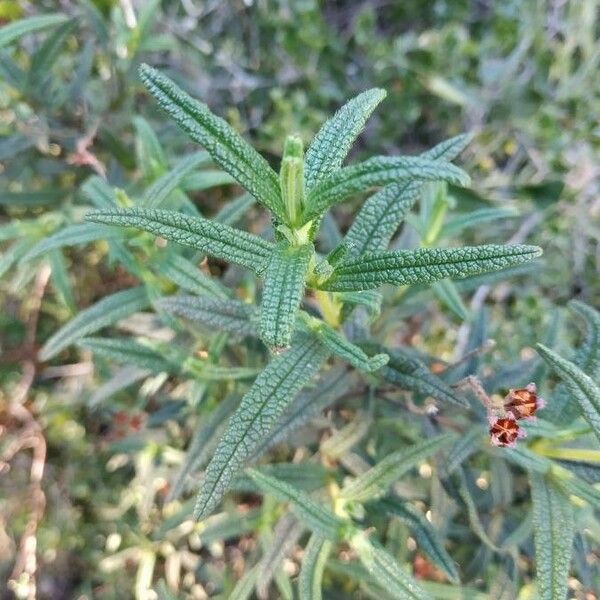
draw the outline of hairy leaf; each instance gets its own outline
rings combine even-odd
[[[174,254],[167,257],[165,261],[159,265],[159,272],[175,283],[181,288],[190,292],[222,299],[227,298],[227,292],[217,279],[204,274],[197,266],[185,258],[177,254]]]
[[[537,344],[537,348],[538,352],[542,357],[559,376],[565,382],[568,391],[571,396],[579,405],[583,415],[590,425],[600,441],[600,387],[596,384],[592,378],[587,375],[573,363],[561,357],[553,351],[541,344]]]
[[[260,334],[263,341],[270,347],[277,350],[288,348],[293,333],[299,306],[304,292],[305,278],[308,267],[314,251],[312,245],[296,246],[289,246],[286,242],[282,242],[276,248],[272,255],[266,272],[260,312]]]
[[[206,418],[201,420],[201,424],[191,441],[183,463],[176,476],[169,492],[168,501],[177,500],[184,490],[187,479],[205,465],[218,442],[218,437],[223,431],[227,419],[233,411],[238,401],[237,396],[231,395],[219,403],[216,407]]]
[[[150,208],[155,208],[165,203],[168,198],[173,191],[180,187],[184,178],[197,168],[210,162],[210,158],[207,152],[197,152],[184,158],[174,167],[155,181],[147,190],[139,206]]]
[[[454,439],[453,434],[444,434],[424,441],[411,447],[396,451],[386,457],[370,469],[346,485],[340,493],[341,497],[350,500],[364,501],[376,498],[385,494],[390,485],[421,462],[436,452],[449,445]]]
[[[399,600],[431,600],[431,596],[420,586],[414,578],[401,568],[396,559],[375,540],[368,540],[364,534],[360,534],[351,539],[351,544],[357,553],[361,562],[381,587],[393,597]]]
[[[433,283],[432,288],[435,294],[441,302],[442,302],[456,315],[461,319],[466,320],[470,316],[467,308],[464,304],[453,282],[448,279],[443,279]]]
[[[542,600],[564,600],[567,594],[569,573],[574,535],[574,520],[573,509],[568,500],[562,493],[555,488],[553,483],[538,473],[531,473],[530,478],[533,508],[533,516],[538,596]]]
[[[189,296],[174,296],[160,299],[157,303],[158,306],[171,313],[190,319],[210,328],[217,328],[240,336],[249,335],[257,336],[256,323],[258,319],[256,307],[234,299],[229,299]]]
[[[338,517],[329,509],[311,497],[305,492],[263,472],[250,468],[247,472],[263,492],[270,494],[282,502],[290,502],[293,510],[301,522],[317,534],[333,541],[337,540],[345,525],[345,521]]]
[[[374,88],[361,93],[341,107],[321,128],[313,140],[306,154],[305,163],[305,181],[307,190],[340,168],[353,143],[364,127],[367,120],[375,108],[386,96],[385,90]]]
[[[40,360],[46,361],[77,340],[116,322],[121,319],[143,309],[147,308],[150,304],[145,287],[142,286],[124,290],[105,297],[95,304],[82,311],[74,318],[51,336],[40,350],[39,355]]]
[[[450,163],[426,159],[418,157],[388,157],[380,156],[371,158],[361,163],[343,168],[327,178],[313,188],[308,196],[306,209],[303,215],[303,224],[325,212],[328,208],[345,200],[353,194],[366,191],[374,187],[387,185],[402,180],[437,181],[442,180],[466,186],[470,181],[468,175],[463,171]]]
[[[579,301],[574,300],[569,303],[569,308],[584,321],[586,328],[586,335],[575,356],[572,361],[592,378],[596,379],[600,378],[600,312],[588,305]]]
[[[300,336],[287,352],[275,357],[257,378],[252,387],[243,398],[239,408],[232,417],[227,431],[221,440],[209,465],[197,501],[195,511],[196,518],[203,519],[214,509],[226,491],[232,479],[239,471],[261,442],[263,437],[269,433],[285,409],[304,385],[314,376],[327,354],[317,340],[309,337]]]
[[[82,224],[73,224],[65,227],[40,241],[23,257],[22,261],[28,261],[52,250],[63,247],[87,243],[100,240],[120,237],[120,233],[106,226],[89,223]]]
[[[168,164],[166,156],[160,143],[149,123],[143,117],[137,116],[132,119],[136,133],[135,144],[137,159],[137,164],[142,173],[143,177],[147,180],[153,180],[158,176],[162,175],[168,168]]]
[[[459,583],[459,575],[454,562],[446,550],[442,541],[431,523],[415,508],[406,502],[401,502],[394,498],[386,498],[373,505],[375,511],[384,511],[398,518],[407,524],[411,530],[419,548],[443,571],[450,581]]]
[[[157,351],[150,347],[130,339],[110,339],[89,337],[78,340],[77,345],[93,352],[97,355],[125,364],[129,364],[137,366],[143,369],[147,369],[155,373],[165,372],[176,373],[180,370],[175,364],[165,358]]]
[[[412,356],[400,350],[387,350],[391,360],[380,372],[381,377],[387,381],[405,389],[412,390],[440,401],[467,407],[468,403],[462,396],[444,381],[430,371],[425,363]]]
[[[518,216],[518,212],[514,209],[510,208],[485,208],[476,210],[448,219],[442,229],[442,236],[455,236],[462,232],[463,229],[476,226],[481,224],[490,222],[495,220],[513,218]]]
[[[257,596],[264,599],[268,598],[268,590],[271,582],[276,572],[280,567],[283,561],[291,552],[304,531],[304,526],[290,513],[286,513],[279,520],[274,528],[272,537],[269,540],[264,554],[259,564],[259,575],[257,585]]]
[[[216,162],[258,200],[281,219],[285,217],[280,195],[278,178],[265,159],[237,134],[226,121],[213,114],[206,105],[192,98],[165,75],[143,63],[140,69],[140,76],[145,86],[163,108],[193,140],[203,145]]]
[[[241,265],[258,272],[265,268],[273,248],[273,244],[252,234],[212,221],[199,217],[185,215],[174,211],[151,209],[131,209],[129,210],[100,210],[87,213],[86,219],[94,222],[115,225],[136,227],[184,246],[189,246],[216,257]]]
[[[348,340],[341,334],[323,322],[315,331],[316,334],[323,344],[333,354],[346,361],[358,369],[367,372],[372,372],[380,369],[389,361],[389,356],[383,352],[370,357],[359,347]]]
[[[324,570],[327,560],[332,548],[332,543],[318,534],[314,532],[310,538],[303,555],[300,573],[298,579],[298,586],[299,600],[322,600],[321,584]]]
[[[63,14],[45,14],[43,15],[33,16],[19,20],[4,26],[0,29],[0,48],[8,45],[24,35],[38,31],[46,28],[55,26],[65,22],[69,18]]]
[[[418,248],[420,249],[372,253],[344,262],[335,269],[333,275],[319,287],[331,291],[345,291],[373,289],[385,283],[396,285],[407,285],[417,283],[429,283],[446,278],[461,278],[488,271],[504,269],[533,259],[541,255],[541,250],[535,246],[505,245],[485,245],[481,246],[441,249]]]
[[[369,198],[362,206],[345,237],[345,242],[349,245],[348,258],[369,252],[380,251],[385,249],[402,221],[417,199],[423,186],[422,182],[409,180],[390,184]],[[470,135],[462,135],[444,141],[419,157],[427,159],[450,161],[456,157],[466,146],[470,140]]]
[[[337,399],[347,393],[354,380],[352,372],[342,368],[333,368],[316,381],[313,389],[305,390],[300,393],[284,411],[271,431],[263,437],[253,454],[253,458],[258,457],[272,446],[282,441],[292,432],[314,418]]]

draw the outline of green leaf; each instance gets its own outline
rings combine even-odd
[[[39,359],[43,361],[48,360],[77,340],[96,331],[114,323],[123,318],[148,307],[150,305],[145,287],[142,286],[124,290],[105,297],[97,303],[85,309],[49,338],[39,352]]]
[[[575,531],[573,509],[568,500],[562,493],[555,488],[553,483],[538,473],[531,473],[530,478],[533,508],[533,517],[537,580],[537,597],[541,600],[564,600],[567,596],[568,582],[574,535]]]
[[[240,470],[246,461],[260,444],[264,436],[268,435],[285,409],[304,385],[315,375],[327,354],[317,340],[306,336],[300,336],[287,352],[275,357],[257,378],[252,387],[245,395],[238,409],[231,419],[227,431],[221,440],[209,465],[197,501],[195,511],[196,518],[203,519],[211,513],[227,490],[232,479]]]
[[[148,189],[140,203],[140,207],[149,208],[155,208],[165,203],[171,193],[180,187],[183,179],[200,166],[204,165],[210,162],[210,158],[207,152],[197,152],[184,158],[174,167],[155,181]]]
[[[224,206],[217,214],[214,220],[220,223],[231,225],[239,221],[244,214],[255,204],[255,199],[249,194],[243,194],[243,195],[233,200]]]
[[[421,182],[409,180],[388,185],[369,198],[362,206],[345,237],[345,241],[349,246],[348,258],[358,256],[365,253],[384,250],[406,215],[411,209],[419,196],[422,186]]]
[[[391,453],[373,467],[346,485],[340,492],[340,496],[347,500],[363,501],[373,499],[385,495],[390,485],[428,457],[449,445],[456,438],[451,434],[444,434],[424,441],[413,446]]]
[[[442,541],[429,521],[422,515],[420,511],[406,502],[401,502],[394,498],[386,498],[373,505],[373,509],[377,512],[384,511],[398,518],[407,524],[411,530],[419,548],[431,559],[433,563],[441,569],[451,582],[459,584],[459,575],[455,563],[446,550]]]
[[[167,77],[144,63],[140,68],[140,76],[145,86],[163,108],[193,140],[203,145],[215,161],[259,201],[267,207],[283,221],[285,216],[280,195],[278,178],[265,159],[237,134],[226,121],[213,114],[206,105],[192,98]]]
[[[297,396],[281,415],[276,424],[268,434],[263,437],[253,454],[253,458],[258,457],[272,446],[284,440],[292,432],[300,427],[319,414],[336,400],[348,392],[354,381],[354,376],[352,372],[341,368],[333,368],[315,382],[314,389],[304,390]]]
[[[319,287],[329,291],[348,291],[374,289],[385,283],[396,285],[406,285],[418,283],[430,283],[446,278],[462,278],[488,271],[503,269],[529,261],[541,255],[541,249],[535,246],[507,245],[485,245],[481,246],[454,248],[421,248],[413,250],[400,250],[389,252],[372,253],[344,262],[335,269],[333,275]]]
[[[168,256],[164,262],[160,263],[157,271],[178,285],[182,289],[200,295],[204,295],[223,299],[227,298],[227,290],[221,285],[219,281],[203,273],[195,264],[183,257],[177,254],[173,254]]]
[[[21,259],[25,262],[31,260],[47,253],[52,250],[63,247],[89,243],[95,241],[120,237],[120,233],[105,226],[89,223],[68,225],[51,235],[43,239],[30,249],[28,253]]]
[[[436,296],[456,315],[462,320],[466,320],[469,316],[469,312],[467,308],[464,304],[453,282],[448,279],[443,279],[433,283],[432,288]]]
[[[346,235],[345,240],[349,247],[348,258],[369,252],[380,251],[385,249],[402,221],[417,199],[422,189],[422,182],[414,181],[403,181],[388,185],[372,196],[364,203]],[[470,135],[461,135],[444,141],[419,157],[427,159],[451,161],[466,147],[471,138]]]
[[[141,172],[145,180],[152,181],[164,173],[168,167],[167,159],[163,149],[157,137],[149,123],[143,117],[135,116],[133,122],[136,132],[135,145],[137,160],[137,165]]]
[[[184,490],[187,479],[205,465],[218,442],[218,438],[223,432],[227,419],[233,411],[238,401],[238,396],[230,395],[222,401],[204,418],[200,420],[200,426],[192,438],[183,463],[175,477],[167,501],[177,500]]]
[[[76,20],[70,20],[61,24],[56,31],[49,35],[42,45],[36,50],[31,59],[31,66],[28,74],[29,86],[38,96],[42,93],[44,83],[52,76],[51,72],[51,68],[61,54],[62,46],[68,36],[76,26]]]
[[[596,379],[600,378],[600,312],[588,305],[579,301],[574,300],[569,302],[569,308],[584,321],[586,328],[586,335],[575,356],[572,361],[592,378]]]
[[[330,510],[303,491],[263,472],[253,469],[248,469],[247,473],[263,492],[270,494],[280,501],[285,502],[290,502],[293,510],[300,521],[314,532],[332,541],[336,541],[347,523],[337,516]]]
[[[76,306],[74,298],[67,265],[63,255],[59,250],[55,250],[48,253],[48,259],[51,269],[51,277],[53,286],[59,298],[68,308],[71,313],[76,312]]]
[[[600,387],[596,384],[592,378],[587,375],[573,363],[561,357],[553,351],[541,344],[537,344],[537,351],[548,364],[559,376],[564,382],[570,395],[578,403],[584,417],[588,422],[594,431],[600,441]]]
[[[123,364],[131,364],[155,373],[165,372],[176,373],[180,370],[176,365],[162,356],[159,352],[148,346],[134,341],[135,340],[120,338],[96,338],[91,337],[82,339],[77,342],[78,346],[90,350],[95,354]]]
[[[468,175],[457,167],[449,163],[416,157],[391,157],[377,156],[369,159],[361,163],[343,168],[327,178],[313,188],[308,195],[306,209],[303,215],[302,223],[306,223],[323,213],[330,207],[343,201],[353,194],[366,191],[374,187],[386,185],[402,180],[437,181],[441,180],[466,186],[470,181]]]
[[[182,183],[181,186],[185,191],[200,191],[216,187],[235,184],[236,182],[230,175],[220,170],[212,169],[204,169],[204,170],[188,175]]]
[[[268,592],[270,584],[284,560],[293,550],[300,537],[303,533],[305,528],[292,514],[288,512],[281,517],[273,529],[273,534],[265,544],[265,552],[259,563],[259,575],[256,588],[259,598],[268,598]]]
[[[102,209],[102,208],[111,209],[117,207],[117,198],[114,190],[104,179],[99,176],[92,176],[84,182],[80,189],[82,195],[96,207]]]
[[[451,237],[456,236],[467,228],[476,226],[496,220],[514,218],[518,216],[518,212],[512,208],[485,208],[476,210],[448,219],[442,228],[441,235]]]
[[[391,360],[380,372],[381,377],[387,381],[405,389],[414,391],[433,398],[441,402],[446,402],[468,408],[468,402],[456,391],[445,382],[430,371],[426,364],[405,352],[398,350],[387,350]]]
[[[431,600],[431,596],[418,584],[416,580],[401,567],[393,556],[384,549],[377,541],[368,539],[362,532],[351,540],[351,545],[357,553],[361,562],[382,588],[397,600]]]
[[[332,543],[318,534],[314,533],[311,536],[303,554],[301,567],[298,579],[298,586],[299,600],[322,600],[322,579],[325,566],[329,555],[332,549]]]
[[[65,22],[68,18],[65,14],[50,14],[34,16],[19,20],[3,26],[0,30],[0,48],[10,44],[14,41],[26,34],[35,32],[46,28],[55,26]]]
[[[386,90],[374,88],[361,93],[349,101],[336,112],[334,116],[325,123],[314,138],[306,154],[305,163],[305,181],[307,190],[309,190],[326,177],[340,168],[352,145],[357,137],[363,129],[367,120],[375,108],[386,97]]]
[[[321,322],[315,330],[316,334],[326,348],[333,354],[346,361],[357,369],[370,373],[380,369],[388,362],[389,356],[383,352],[370,357],[359,347],[348,340],[341,334],[326,324]]]
[[[198,217],[185,215],[174,211],[151,209],[132,209],[128,210],[100,210],[87,213],[86,219],[94,222],[115,225],[136,227],[184,246],[189,246],[221,259],[239,264],[257,272],[262,271],[266,266],[273,248],[273,244],[259,237],[223,224]]]
[[[288,347],[293,333],[299,306],[303,295],[306,275],[310,261],[314,253],[313,245],[295,246],[289,246],[286,242],[282,242],[275,248],[266,271],[260,313],[260,335],[262,339],[268,346],[276,351],[282,350]]]
[[[254,590],[258,577],[258,565],[255,565],[243,575],[229,595],[227,600],[249,600]]]
[[[249,335],[256,336],[257,332],[256,324],[258,319],[256,307],[238,300],[229,299],[189,296],[174,296],[160,299],[156,304],[161,308],[169,312],[202,324],[210,329],[214,328],[226,331],[241,336]]]

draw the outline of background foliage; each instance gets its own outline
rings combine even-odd
[[[392,452],[413,445],[438,426],[421,413],[424,395],[348,375],[340,362],[304,398],[312,424],[271,449],[267,463],[293,462],[296,468],[261,467],[244,480],[213,517],[198,524],[189,518],[199,475],[177,478],[185,462],[195,473],[205,465],[233,407],[269,359],[266,349],[242,330],[235,344],[209,327],[190,327],[166,313],[155,313],[133,292],[126,292],[132,317],[110,321],[112,334],[139,342],[122,361],[92,338],[77,346],[47,340],[79,311],[105,297],[142,284],[158,292],[225,293],[218,280],[246,301],[258,293],[253,276],[217,261],[203,262],[204,279],[146,235],[133,239],[135,261],[97,225],[81,223],[86,210],[106,200],[193,203],[204,213],[260,234],[271,226],[263,213],[243,198],[236,187],[159,111],[142,87],[136,68],[143,61],[160,68],[231,123],[276,169],[285,136],[296,131],[307,143],[332,111],[357,93],[377,85],[389,93],[352,152],[353,161],[377,153],[418,153],[463,130],[476,134],[460,163],[473,179],[472,189],[450,188],[439,203],[425,199],[394,242],[396,247],[514,241],[542,245],[544,262],[501,279],[472,279],[456,285],[459,296],[437,288],[388,289],[373,330],[387,346],[409,348],[435,373],[448,373],[449,383],[476,372],[491,395],[535,380],[550,404],[518,456],[490,451],[483,416],[477,424],[444,409],[445,426],[468,434],[439,460],[432,453],[417,457],[394,491],[408,503],[389,497],[370,507],[356,503],[354,518],[366,529],[374,527],[384,546],[439,598],[512,598],[559,597],[563,590],[536,590],[532,527],[548,519],[539,510],[552,510],[575,531],[569,595],[591,599],[599,575],[592,565],[600,534],[592,509],[597,505],[598,445],[559,383],[560,369],[550,372],[534,350],[539,341],[569,359],[594,346],[600,325],[572,298],[598,308],[600,111],[598,5],[596,0],[420,3],[279,1],[65,2],[0,2],[2,22],[59,12],[67,16],[12,39],[0,32],[0,282],[2,298],[0,380],[0,579],[12,582],[2,594],[32,597],[23,540],[37,540],[36,584],[39,598],[192,598],[244,596],[240,580],[251,590],[256,579],[276,583],[257,587],[261,597],[288,598],[308,536],[283,509],[281,497],[256,495],[270,474],[307,491],[324,488],[336,499],[345,477],[357,475]],[[383,591],[354,562],[356,547],[336,547],[324,572],[325,598],[382,597]],[[349,226],[360,201],[337,206],[318,243],[324,253]],[[552,469],[571,485],[575,509],[540,474]],[[536,543],[552,547],[552,532],[536,527]],[[313,539],[303,553],[317,561],[320,541]],[[428,540],[431,521],[447,545]],[[574,473],[585,488],[575,492],[566,473]],[[592,355],[583,369],[594,378]],[[268,549],[279,547],[282,555],[269,557]],[[458,575],[463,588],[447,586]],[[46,466],[41,481],[35,464]],[[577,324],[589,324],[587,338]],[[119,295],[114,308],[126,310]],[[426,207],[444,207],[433,216]]]

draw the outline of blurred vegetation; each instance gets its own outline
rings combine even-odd
[[[455,377],[478,373],[490,394],[536,381],[547,398],[559,385],[533,351],[539,341],[569,357],[584,338],[565,304],[574,298],[598,308],[600,295],[600,83],[600,3],[596,0],[464,0],[421,2],[278,0],[150,0],[0,1],[0,19],[6,26],[20,18],[61,12],[66,18],[0,46],[0,581],[12,581],[0,597],[32,598],[22,545],[29,535],[37,541],[36,585],[38,598],[228,598],[238,579],[259,560],[282,513],[275,501],[260,502],[248,484],[224,504],[223,512],[198,525],[189,518],[197,481],[186,481],[183,500],[166,499],[191,441],[224,398],[241,396],[251,376],[267,362],[267,351],[255,341],[232,345],[211,330],[189,331],[164,315],[142,311],[119,322],[113,329],[167,347],[174,340],[215,364],[248,369],[238,377],[179,378],[96,357],[87,349],[70,347],[50,361],[39,361],[38,349],[80,310],[108,295],[141,283],[169,290],[156,268],[160,250],[150,237],[139,238],[133,265],[103,239],[83,239],[30,255],[40,240],[81,222],[84,212],[104,193],[125,201],[145,195],[154,182],[198,149],[155,107],[140,83],[136,69],[142,61],[158,67],[225,118],[276,167],[286,135],[296,131],[307,143],[328,115],[350,97],[372,86],[385,88],[389,95],[370,122],[351,159],[378,153],[416,153],[465,130],[475,134],[460,163],[473,178],[473,189],[450,188],[446,197],[446,244],[515,241],[543,246],[544,263],[500,281],[471,279],[457,286],[460,296],[454,302],[430,289],[388,290],[374,330],[388,344],[409,346],[435,366],[451,367]],[[496,553],[475,529],[473,512],[461,506],[430,472],[438,467],[431,458],[400,483],[402,495],[433,515],[434,524],[451,538],[450,553],[461,568],[462,593],[450,588],[443,573],[423,556],[404,521],[380,515],[364,524],[378,528],[388,546],[440,598],[536,598],[526,471],[486,450],[487,440],[474,437],[461,467],[486,531],[499,544],[511,533],[524,535],[515,554]],[[377,392],[353,382],[313,425],[270,451],[274,461],[304,459],[320,447],[324,467],[291,474],[305,490],[341,484],[342,474],[421,436],[424,416],[406,409],[404,394]],[[570,597],[596,599],[599,524],[587,505],[577,517],[589,529],[576,535]],[[204,165],[182,175],[176,189],[210,217],[240,194],[224,174]],[[326,598],[378,598],[382,592],[349,563],[351,551],[342,549],[325,573]],[[267,597],[288,599],[290,580],[298,574],[301,547],[293,542]],[[248,299],[256,293],[252,277],[211,261],[202,267]],[[328,251],[335,235],[346,230],[359,201],[337,207],[319,242]],[[553,440],[560,426],[578,432],[578,412],[550,410],[539,438]],[[330,440],[352,425],[358,413],[368,424],[343,453]],[[495,218],[452,230],[448,221],[482,209],[503,209]],[[428,216],[417,212],[394,242],[399,248],[419,244],[419,220]],[[256,207],[247,208],[237,219],[260,233],[270,226]],[[600,481],[597,450],[591,465],[570,464],[590,485]],[[593,437],[574,435],[577,447],[598,447]],[[45,465],[42,480],[35,479],[36,459]]]

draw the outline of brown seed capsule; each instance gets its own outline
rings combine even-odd
[[[530,419],[534,418],[537,411],[545,406],[544,400],[537,395],[537,391],[535,383],[531,383],[524,388],[518,389],[510,389],[509,394],[505,397],[504,407],[507,413],[511,414],[516,419]]]
[[[489,421],[490,426],[489,430],[490,438],[490,443],[495,446],[506,447],[512,447],[516,446],[517,439],[525,437],[525,432],[521,430],[517,422],[512,416],[504,417],[490,416]]]

